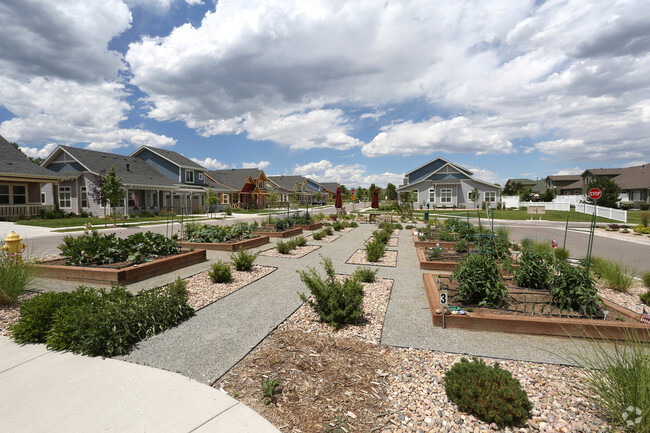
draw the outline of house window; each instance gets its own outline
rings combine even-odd
[[[88,207],[87,192],[87,188],[86,186],[82,186],[81,189],[81,206],[82,208],[86,208]]]
[[[262,180],[259,180],[258,183],[259,188],[262,189],[264,188],[264,185]]]
[[[225,204],[229,204],[229,195],[227,194],[222,194],[222,203]]]
[[[23,185],[15,185],[11,188],[13,189],[13,204],[27,204],[26,187]]]
[[[440,198],[440,202],[444,204],[451,203],[452,203],[452,189],[450,188],[442,188],[441,191]]]
[[[496,192],[494,191],[486,191],[484,194],[484,201],[489,202],[496,202]]]
[[[41,204],[46,204],[46,195],[45,193],[41,193]]]
[[[194,171],[192,170],[186,170],[185,173],[185,182],[188,183],[194,183]]]
[[[197,177],[199,181],[203,181],[204,177],[204,176],[203,172],[198,172]]]
[[[0,185],[0,204],[10,204],[10,190],[9,185]]]
[[[62,208],[70,208],[71,206],[71,187],[69,186],[60,186],[59,189],[59,207]]]
[[[432,203],[436,203],[435,190],[435,188],[433,188],[429,190],[429,202]]]

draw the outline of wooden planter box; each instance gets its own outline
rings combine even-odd
[[[295,236],[303,233],[303,229],[294,227],[288,230],[280,232],[270,231],[257,231],[254,233],[263,236],[274,237],[285,238]]]
[[[421,269],[451,272],[455,269],[456,265],[460,262],[457,261],[428,261],[424,252],[424,247],[417,247],[417,255]]]
[[[455,241],[420,241],[413,231],[412,237],[413,235],[413,242],[416,247],[434,247],[438,246],[441,248],[454,249],[457,242]],[[472,242],[468,245],[470,249],[476,249],[476,244]]]
[[[238,251],[241,249],[248,249],[269,243],[269,236],[259,236],[254,238],[246,239],[236,242],[208,243],[189,242],[181,241],[180,243],[183,248],[226,251]]]
[[[617,340],[625,340],[628,332],[633,329],[638,329],[650,331],[650,326],[640,323],[627,323],[612,321],[547,317],[514,316],[478,313],[469,313],[469,315],[445,315],[445,327],[453,328],[496,332],[517,333],[527,334],[586,338],[601,338]],[[425,290],[434,326],[442,326],[442,314],[436,314],[435,311],[442,308],[439,302],[439,291],[433,274],[424,274],[423,277]],[[604,300],[605,305],[610,309],[638,320],[639,315],[608,301]],[[650,341],[650,332],[639,332],[637,337],[645,341]]]
[[[321,229],[323,227],[323,223],[321,222],[317,222],[307,225],[303,225],[297,224],[292,227],[296,228],[300,228],[304,230],[307,230],[312,231]]]
[[[43,264],[36,265],[39,271],[39,277],[92,283],[109,284],[128,284],[142,280],[201,262],[206,261],[206,250],[195,250],[193,251],[182,251],[180,254],[119,269],[100,267],[51,265]]]

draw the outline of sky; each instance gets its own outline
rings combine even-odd
[[[210,169],[260,167],[268,175],[301,174],[322,182],[337,181],[351,187],[402,183],[403,174],[439,156],[473,171],[476,178],[503,185],[508,178],[539,178],[554,174],[578,174],[589,168],[633,166],[650,162],[650,8],[647,1],[585,0],[558,1],[494,0],[380,0],[281,0],[56,0],[0,0],[0,135],[17,143],[31,157],[46,157],[60,144],[128,155],[142,145],[173,149]]]

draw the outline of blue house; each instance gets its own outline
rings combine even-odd
[[[174,182],[176,189],[170,199],[171,206],[176,211],[190,213],[199,210],[204,210],[207,187],[206,173],[207,169],[186,157],[174,151],[147,146],[142,146],[130,155],[144,161],[163,175]]]
[[[428,204],[432,207],[459,207],[474,208],[474,203],[470,198],[470,193],[476,188],[479,193],[478,205],[484,202],[494,207],[499,199],[501,188],[497,185],[474,178],[471,171],[444,158],[438,157],[404,175],[404,184],[397,189],[398,199],[402,200],[404,194],[414,191],[416,198],[414,205],[424,207]]]

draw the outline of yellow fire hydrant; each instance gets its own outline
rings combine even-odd
[[[11,231],[7,236],[4,241],[5,243],[0,249],[10,255],[21,254],[23,249],[27,248],[27,244],[22,243],[22,238],[18,234],[13,231]]]

